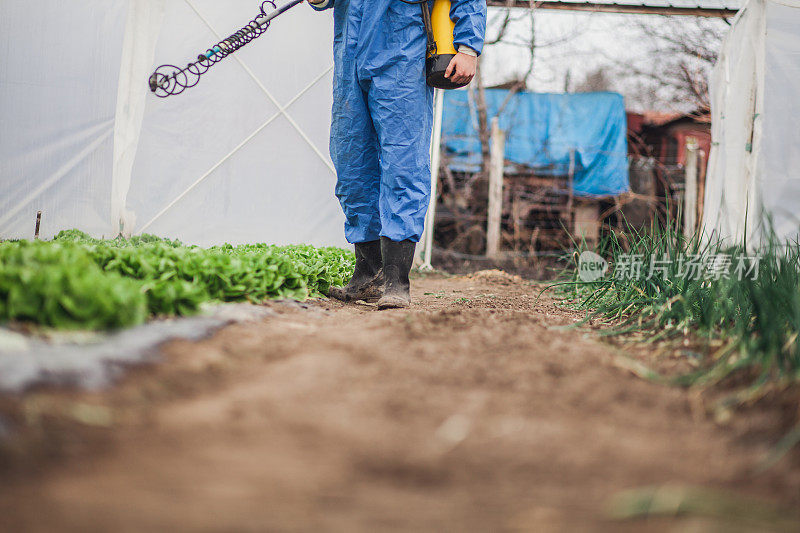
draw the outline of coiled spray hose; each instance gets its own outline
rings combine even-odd
[[[214,65],[264,34],[269,27],[272,20],[304,1],[294,0],[279,8],[273,0],[262,1],[260,14],[246,26],[226,39],[213,46],[198,56],[197,60],[182,68],[172,65],[162,65],[149,77],[149,86],[152,93],[162,98],[183,93],[186,89],[196,86],[204,74]],[[434,0],[433,12],[429,11],[428,0],[400,0],[404,3],[421,6],[423,22],[428,43],[427,47],[426,74],[428,85],[443,89],[452,89],[461,87],[467,84],[455,84],[443,75],[456,52],[453,43],[454,22],[450,19],[450,0]]]
[[[268,0],[261,3],[261,13],[247,25],[234,34],[213,46],[198,56],[197,60],[182,68],[172,65],[162,65],[149,77],[149,85],[151,92],[162,98],[183,93],[187,89],[196,86],[199,82],[201,77],[214,65],[259,37],[265,33],[269,27],[272,20],[304,1],[305,0],[293,0],[279,8],[274,1]]]

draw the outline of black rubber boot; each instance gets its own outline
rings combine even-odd
[[[328,292],[328,297],[348,302],[360,300],[374,302],[381,298],[383,291],[383,283],[380,273],[382,265],[381,245],[380,240],[355,244],[356,261],[354,274],[349,283],[344,288],[336,287],[331,287]]]
[[[409,240],[398,242],[382,237],[381,242],[383,261],[383,267],[384,289],[383,296],[378,302],[379,309],[394,309],[410,307],[411,303],[409,274],[413,263],[415,253],[416,243]]]

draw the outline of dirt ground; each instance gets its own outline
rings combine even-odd
[[[800,508],[800,466],[789,458],[758,474],[756,467],[775,443],[776,432],[753,431],[773,415],[743,416],[722,427],[705,414],[690,391],[642,380],[628,369],[626,354],[600,341],[595,333],[566,328],[581,316],[558,308],[548,296],[537,301],[540,286],[498,272],[456,277],[425,277],[415,281],[413,310],[378,312],[371,306],[320,302],[273,305],[276,315],[260,323],[232,325],[202,343],[174,342],[165,347],[163,364],[134,371],[118,386],[103,392],[38,391],[5,402],[28,435],[4,452],[11,460],[0,488],[0,530],[12,531],[524,531],[791,531],[791,510]],[[713,491],[708,502],[670,501],[665,510],[711,508],[705,516],[687,515],[631,521],[613,520],[609,504],[621,491],[655,486],[675,501],[668,487],[701,487]],[[778,518],[768,516],[773,504],[782,509]]]

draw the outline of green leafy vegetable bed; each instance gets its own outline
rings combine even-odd
[[[228,245],[205,249],[147,235],[126,240],[97,241],[76,230],[61,232],[53,242],[0,242],[0,322],[14,320],[63,329],[113,329],[141,324],[153,315],[174,316],[195,314],[204,302],[260,302],[270,299],[288,298],[302,300],[323,295],[331,285],[345,284],[353,268],[354,258],[351,252],[336,248],[317,248],[310,246]]]

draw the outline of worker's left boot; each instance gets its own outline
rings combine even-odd
[[[383,281],[380,273],[382,265],[381,244],[379,240],[355,244],[355,250],[356,260],[354,273],[349,283],[344,287],[330,287],[327,296],[342,301],[349,302],[361,300],[369,302],[374,302],[381,298],[383,291]]]
[[[397,242],[382,236],[381,246],[383,261],[383,270],[384,288],[383,297],[377,302],[380,310],[388,309],[409,308],[411,303],[409,275],[414,259],[416,244],[409,240]]]

